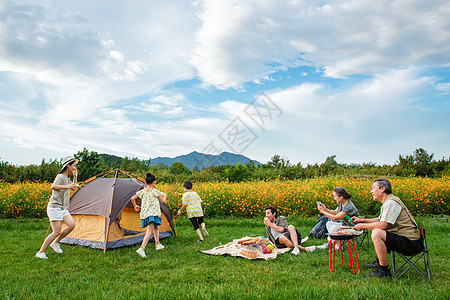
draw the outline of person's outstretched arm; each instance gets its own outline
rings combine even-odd
[[[183,204],[181,208],[179,210],[177,214],[177,215],[181,215],[182,210],[186,207],[186,204]]]
[[[140,211],[141,207],[137,205],[136,204],[135,200],[140,197],[136,194],[131,198],[131,201],[134,207],[135,211]]]

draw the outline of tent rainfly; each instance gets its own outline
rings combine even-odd
[[[75,227],[73,231],[61,241],[61,243],[81,245],[103,250],[134,245],[142,242],[145,234],[145,229],[141,228],[139,212],[136,212],[130,200],[134,194],[145,186],[145,180],[139,177],[132,176],[130,173],[117,169],[112,171],[106,172],[95,176],[85,181],[83,185],[72,193],[70,200],[70,204],[69,211],[74,219],[75,223]],[[171,213],[165,204],[160,204],[162,222],[160,228],[160,240],[177,234]],[[107,175],[115,172],[114,178],[106,178]],[[128,176],[128,178],[119,178],[119,173]],[[138,200],[136,204],[140,204]],[[153,240],[153,236],[149,240]]]

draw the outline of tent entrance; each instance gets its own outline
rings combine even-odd
[[[147,230],[141,227],[140,213],[136,212],[130,200],[134,194],[145,186],[144,180],[136,176],[134,177],[129,173],[116,169],[116,170],[100,174],[85,181],[81,188],[78,189],[71,195],[69,211],[74,219],[75,223],[75,227],[73,231],[61,241],[62,243],[83,245],[98,249],[109,249],[139,244],[141,243]],[[173,217],[166,204],[160,204],[161,210],[162,223],[159,228],[160,234],[160,239],[176,235],[175,225],[173,221]],[[107,177],[111,175],[115,176],[112,179]],[[152,236],[149,241],[154,241]]]

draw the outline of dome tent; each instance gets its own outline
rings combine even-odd
[[[82,183],[81,187],[74,191],[71,196],[69,210],[75,222],[75,229],[61,241],[61,243],[81,245],[103,250],[140,244],[144,237],[146,229],[140,227],[140,219],[139,212],[135,211],[130,199],[137,191],[145,187],[145,180],[139,177],[134,176],[127,172],[116,169],[111,171],[105,172],[88,179]],[[160,203],[162,222],[160,228],[160,240],[177,234],[173,218],[166,204]],[[114,178],[109,178],[106,176],[114,174]],[[119,176],[126,176],[126,178],[119,178]],[[138,200],[136,204],[140,204]],[[153,236],[149,240],[153,240]]]

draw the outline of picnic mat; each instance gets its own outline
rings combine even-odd
[[[262,251],[262,247],[253,247],[246,245],[239,244],[238,241],[250,239],[255,237],[246,237],[248,236],[242,238],[233,240],[233,241],[226,244],[218,246],[210,250],[199,251],[206,254],[215,255],[227,255],[237,257],[243,257],[249,259],[259,259],[268,260],[275,259],[279,253],[280,254],[287,252],[292,249],[288,248],[284,248],[278,249],[276,247],[272,253],[264,254]],[[252,258],[247,256],[242,253],[246,251],[251,250],[256,250],[256,257]]]

